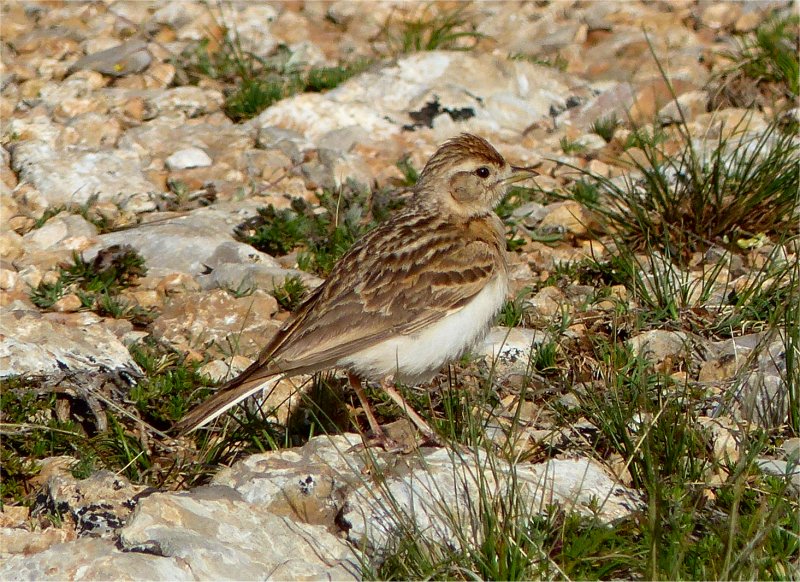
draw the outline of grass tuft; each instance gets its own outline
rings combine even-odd
[[[634,182],[614,180],[598,176],[591,176],[594,185],[601,193],[597,200],[582,200],[605,221],[607,230],[614,233],[633,249],[663,248],[686,263],[693,252],[706,250],[715,244],[731,248],[737,241],[759,235],[775,236],[784,234],[787,217],[796,216],[798,205],[800,150],[793,136],[785,134],[773,123],[759,133],[748,132],[746,127],[736,127],[729,138],[721,131],[715,142],[698,144],[690,137],[685,125],[679,136],[681,151],[671,156],[652,139],[639,142],[645,159],[634,161],[634,168],[641,178]]]
[[[476,31],[476,27],[471,21],[463,7],[451,10],[438,11],[439,7],[434,3],[427,5],[420,17],[402,22],[399,43],[399,51],[404,53],[439,50],[453,50],[462,51],[471,50],[484,35]]]
[[[783,100],[791,107],[800,93],[798,45],[800,44],[800,16],[793,14],[789,16],[775,16],[762,23],[754,32],[741,38],[734,49],[722,54],[732,61],[732,65],[725,68],[715,80],[717,84],[716,94],[713,100],[717,106],[747,107],[772,105],[779,100]]]
[[[603,138],[605,142],[609,143],[613,138],[617,128],[620,124],[616,114],[611,114],[611,115],[599,118],[590,126],[591,132],[596,134]]]

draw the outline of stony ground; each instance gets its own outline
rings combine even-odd
[[[721,565],[695,571],[626,563],[606,569],[573,569],[563,538],[516,571],[473,568],[479,577],[797,577],[798,531],[790,525],[798,487],[798,358],[797,65],[789,82],[751,68],[753,39],[777,18],[798,38],[788,2],[674,2],[275,2],[208,5],[198,2],[4,2],[1,9],[0,377],[4,378],[0,571],[3,578],[138,578],[465,577],[448,557],[483,546],[488,532],[463,535],[463,519],[488,520],[474,507],[501,498],[548,516],[563,535],[572,511],[603,524],[640,523],[662,501],[690,506],[687,540],[707,536],[748,498],[754,530],[737,532],[773,558],[776,569],[748,570],[723,543]],[[230,373],[242,370],[353,240],[404,203],[424,162],[442,141],[464,130],[487,137],[511,163],[535,167],[539,176],[511,192],[497,210],[506,223],[512,259],[512,294],[487,341],[428,385],[409,389],[409,399],[457,446],[395,454],[355,449],[364,420],[339,374],[295,379],[212,429],[178,441],[167,434],[172,423]],[[444,552],[439,567],[426,574],[406,566],[422,559],[398,541],[411,532]],[[380,417],[414,448],[399,412],[374,391]],[[790,541],[763,548],[767,528]],[[758,496],[765,491],[784,505],[770,505]]]

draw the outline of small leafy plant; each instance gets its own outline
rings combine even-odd
[[[144,259],[131,247],[123,245],[115,245],[99,252],[93,261],[86,261],[80,253],[73,253],[73,264],[59,267],[59,276],[56,281],[49,283],[42,282],[30,293],[31,301],[40,308],[47,309],[51,307],[68,292],[76,292],[85,309],[94,309],[100,314],[118,318],[132,319],[136,322],[143,323],[147,322],[152,314],[137,306],[128,305],[126,301],[118,297],[119,293],[135,283],[138,278],[146,274]]]

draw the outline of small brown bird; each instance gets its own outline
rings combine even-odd
[[[404,411],[428,440],[437,440],[431,428],[404,400],[392,383],[417,384],[430,378],[446,363],[456,358],[483,336],[506,298],[508,284],[504,228],[492,209],[505,194],[507,185],[533,175],[527,169],[511,167],[485,139],[464,133],[444,143],[426,163],[407,208],[365,235],[336,263],[325,283],[316,288],[264,349],[254,363],[205,402],[191,411],[175,426],[184,433],[204,425],[261,388],[271,377],[311,373],[335,367],[345,368],[376,437],[386,439],[362,390],[361,379],[380,381],[384,390]]]

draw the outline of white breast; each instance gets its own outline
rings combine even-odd
[[[417,333],[407,336],[399,335],[340,360],[336,365],[354,370],[360,375],[372,379],[380,379],[392,375],[397,382],[412,384],[426,380],[438,371],[444,364],[457,358],[485,334],[495,315],[504,303],[507,292],[507,282],[505,277],[497,277],[466,305]]]

